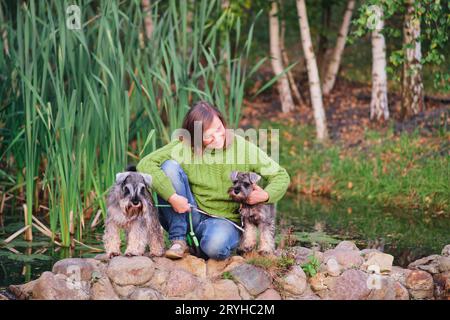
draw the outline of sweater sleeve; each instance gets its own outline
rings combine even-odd
[[[152,184],[151,188],[156,191],[157,194],[167,201],[170,196],[176,192],[173,186],[171,181],[161,168],[163,162],[172,158],[171,156],[172,150],[180,141],[178,140],[173,140],[164,146],[150,153],[140,160],[136,167],[137,171],[144,173],[150,174],[152,177]]]
[[[251,171],[258,173],[261,176],[267,179],[267,184],[264,189],[269,195],[269,199],[264,203],[276,203],[284,196],[290,183],[290,177],[286,170],[270,157],[260,148],[251,142],[248,142],[249,146],[249,156],[254,158],[249,160]]]

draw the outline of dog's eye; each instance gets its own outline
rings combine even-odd
[[[246,182],[243,184],[245,188],[247,188],[251,185],[250,184]]]
[[[126,196],[130,194],[130,191],[128,187],[126,185],[123,189],[124,195]]]
[[[145,187],[141,187],[140,193],[141,195],[145,195]]]

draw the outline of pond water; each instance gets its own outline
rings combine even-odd
[[[421,257],[432,254],[440,253],[445,244],[450,244],[450,219],[445,216],[431,217],[425,212],[418,210],[406,210],[398,208],[384,208],[374,207],[369,204],[354,203],[350,201],[341,202],[320,198],[296,197],[286,196],[277,206],[277,242],[286,237],[286,230],[290,230],[289,237],[295,244],[308,247],[319,246],[322,251],[332,247],[341,240],[353,240],[360,248],[375,247],[393,255],[395,265],[405,266],[409,263]],[[36,231],[33,235],[35,240],[31,243],[22,240],[21,235],[8,245],[23,254],[16,254],[4,247],[0,247],[0,289],[12,284],[20,284],[37,278],[42,272],[50,270],[55,262],[61,259],[69,257],[92,257],[98,253],[77,245],[74,249],[56,247]],[[6,214],[0,227],[0,239],[4,239],[22,227],[24,222],[18,220],[18,215]],[[101,247],[101,232],[86,235],[82,242],[97,247]]]

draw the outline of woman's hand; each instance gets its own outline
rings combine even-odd
[[[249,195],[247,199],[247,204],[253,205],[256,204],[267,201],[269,198],[269,194],[260,187],[261,186],[256,185],[255,184],[254,189]]]
[[[169,197],[168,201],[172,206],[175,212],[180,213],[185,213],[189,211],[190,211],[190,206],[188,202],[188,199],[183,196],[182,196],[175,193],[173,195]]]

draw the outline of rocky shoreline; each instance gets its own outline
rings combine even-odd
[[[278,300],[282,299],[297,300],[407,300],[411,299],[450,300],[450,245],[445,246],[440,254],[432,255],[415,261],[406,268],[393,266],[394,256],[372,249],[359,250],[352,241],[342,241],[335,248],[322,252],[303,247],[294,247],[284,250],[277,250],[276,257],[270,258],[262,258],[234,256],[222,261],[212,260],[205,260],[189,255],[182,259],[174,261],[161,257],[116,257],[110,260],[101,255],[94,258],[72,258],[61,260],[55,263],[51,272],[45,272],[36,280],[20,285],[10,285],[8,291],[18,299],[51,299],[102,300],[106,299],[157,300],[171,299],[258,300]],[[312,255],[317,265],[314,271],[305,273],[303,266],[311,262]]]

